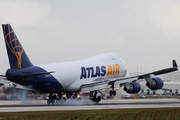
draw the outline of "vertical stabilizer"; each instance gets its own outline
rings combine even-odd
[[[173,67],[177,67],[178,69],[178,66],[175,60],[173,60]]]
[[[11,24],[3,24],[2,26],[4,34],[5,42],[6,46],[9,59],[9,61],[11,69],[21,68],[25,68],[28,67],[33,66],[25,52],[18,39],[10,25]]]

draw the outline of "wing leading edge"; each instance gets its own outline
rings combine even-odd
[[[178,70],[178,68],[177,64],[175,60],[173,60],[173,66],[170,68],[163,69],[156,71],[144,74],[137,75],[129,77],[116,78],[112,79],[99,78],[92,81],[91,83],[85,84],[81,86],[80,91],[81,92],[83,93],[97,90],[101,90],[106,88],[110,86],[112,89],[112,86],[119,84],[121,85],[119,86],[126,86],[127,84],[136,82],[136,81],[141,79],[145,79],[150,76],[154,76],[163,74],[176,71]],[[101,80],[98,80],[99,79]],[[97,82],[94,82],[95,81]]]

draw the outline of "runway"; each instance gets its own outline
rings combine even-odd
[[[154,108],[173,107],[180,107],[180,100],[176,98],[172,98],[168,99],[128,99],[110,100],[103,100],[98,104],[94,104],[89,101],[84,101],[80,102],[74,101],[68,101],[62,105],[46,105],[46,101],[44,100],[40,100],[26,101],[0,101],[0,112],[14,112],[33,111],[47,111],[66,110],[85,110],[104,109],[116,109],[135,108]]]

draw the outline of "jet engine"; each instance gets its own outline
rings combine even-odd
[[[146,86],[150,88],[152,90],[157,90],[162,88],[164,84],[162,79],[157,77],[153,77],[151,81],[147,81]]]
[[[128,93],[133,94],[134,93],[138,93],[141,89],[141,87],[139,83],[137,82],[133,82],[135,83],[130,83],[130,84],[124,87],[124,91],[126,91]]]

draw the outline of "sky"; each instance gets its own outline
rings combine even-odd
[[[137,0],[135,1],[129,0],[64,0],[0,0],[0,23],[3,24],[9,23],[12,27],[31,61],[35,65],[39,65],[85,59],[91,56],[107,52],[112,52],[117,53],[127,66],[128,72],[149,72],[173,66],[172,65],[172,59],[175,59],[179,65],[180,63],[180,13],[180,1],[176,0]],[[0,29],[0,73],[5,73],[9,67],[9,63],[7,55],[3,33],[2,29]]]

